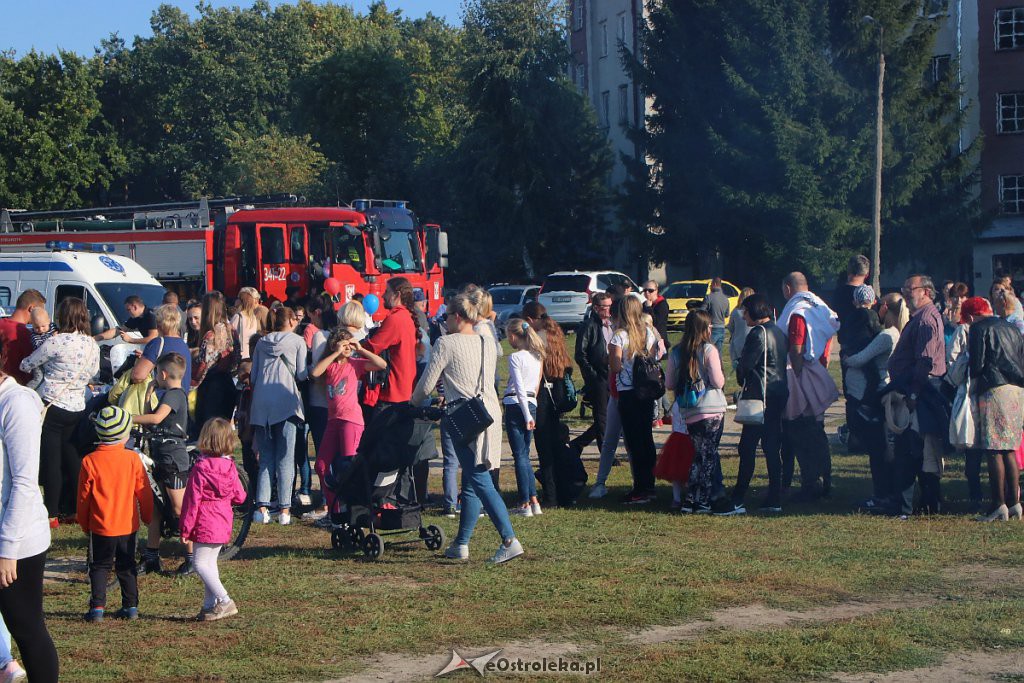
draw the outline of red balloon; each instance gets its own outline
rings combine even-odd
[[[324,288],[326,292],[332,296],[337,295],[341,290],[341,283],[337,279],[332,277],[325,280],[324,284]]]

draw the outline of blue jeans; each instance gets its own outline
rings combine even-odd
[[[305,423],[296,423],[296,433],[294,439],[294,463],[297,470],[300,482],[299,487],[299,493],[309,495],[311,491],[312,479],[312,473],[309,462],[308,445],[308,441],[310,430],[309,426]]]
[[[717,348],[720,358],[722,355],[726,331],[724,326],[712,326],[711,331],[711,343]]]
[[[255,444],[259,454],[259,461],[256,502],[257,507],[268,507],[271,502],[271,481],[272,471],[276,476],[278,505],[283,508],[290,508],[295,473],[294,456],[298,420],[294,418],[268,426],[255,426]]]
[[[0,618],[0,670],[13,660],[11,640],[11,635],[2,618]]]
[[[504,424],[515,465],[515,469],[519,495],[521,503],[529,503],[531,499],[537,496],[536,481],[530,461],[530,449],[533,433],[526,429],[526,425],[520,404],[505,405]],[[534,422],[536,421],[536,404],[529,404],[530,413]]]
[[[622,434],[622,427],[620,414],[618,408],[618,402],[615,397],[609,396],[607,405],[606,418],[606,427],[601,449],[596,484],[605,485],[607,479],[610,474],[612,466]]]
[[[454,443],[442,423],[440,430],[440,438],[443,460],[442,482],[443,490],[443,504],[446,509],[455,509],[458,503],[458,478],[459,460],[457,456]]]
[[[492,478],[486,464],[476,465],[475,460],[476,456],[471,446],[467,445],[454,444],[457,457],[463,471],[462,478],[462,505],[458,532],[454,541],[455,545],[468,545],[479,517],[481,507],[485,510],[496,528],[503,542],[515,537],[507,509],[500,495],[494,486]]]

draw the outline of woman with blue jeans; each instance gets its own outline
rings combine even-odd
[[[302,398],[297,383],[307,378],[307,351],[304,340],[294,332],[299,321],[291,308],[281,307],[273,313],[273,331],[260,339],[254,350],[251,377],[253,392],[250,419],[255,431],[255,447],[259,455],[259,464],[254,522],[268,524],[271,518],[268,510],[272,491],[271,476],[276,478],[280,525],[288,525],[291,521],[290,509],[295,475],[294,452],[299,426],[305,423]]]
[[[480,397],[493,422],[488,430],[501,430],[500,407],[493,383],[497,354],[494,345],[476,333],[473,326],[479,319],[478,309],[467,296],[460,294],[451,301],[447,309],[448,334],[438,339],[433,349],[430,361],[413,391],[411,403],[422,405],[439,381],[443,382],[444,396],[450,410],[455,410],[461,401]],[[454,433],[450,434],[455,453],[462,468],[462,507],[458,534],[445,552],[446,558],[464,560],[469,558],[469,543],[482,507],[487,513],[500,535],[501,543],[490,562],[499,564],[523,554],[523,548],[514,533],[507,509],[491,478],[490,470],[497,466],[498,453],[486,448],[487,430],[463,443]]]
[[[540,387],[545,349],[540,336],[523,319],[513,318],[507,323],[506,334],[510,344],[515,351],[508,356],[509,378],[502,402],[505,407],[504,423],[514,460],[520,503],[518,507],[512,509],[512,514],[527,517],[543,514],[537,495],[536,482],[530,460],[530,448],[537,417],[537,393]]]

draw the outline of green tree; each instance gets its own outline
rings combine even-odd
[[[43,55],[33,51],[18,59],[0,54],[0,202],[0,206],[41,209],[80,205],[84,194],[106,190],[113,176],[125,167],[125,161],[110,127],[102,117],[97,91],[100,82],[95,63],[65,51],[57,55]]]
[[[317,190],[323,173],[327,167],[327,159],[319,150],[319,146],[311,140],[310,136],[289,136],[273,130],[267,133],[253,137],[236,131],[228,141],[230,157],[226,170],[226,181],[229,191],[234,194],[270,194],[280,192],[304,193]]]
[[[817,276],[837,272],[850,253],[866,250],[870,242],[874,155],[874,83],[877,60],[877,26],[862,22],[870,14],[886,29],[887,79],[883,224],[887,239],[883,263],[893,265],[903,254],[893,247],[897,241],[915,248],[929,234],[920,208],[940,199],[963,207],[971,171],[970,153],[958,154],[954,145],[961,116],[952,82],[929,87],[924,78],[936,29],[935,23],[922,16],[919,0],[853,0],[813,3],[791,0],[667,0],[654,10],[638,56],[624,56],[641,87],[655,102],[645,128],[632,134],[655,164],[632,164],[628,212],[639,218],[634,227],[643,238],[648,255],[659,260],[675,254],[694,254],[694,265],[703,270],[715,269],[720,259],[739,281],[773,285],[783,273],[797,268]],[[946,226],[961,250],[969,244],[970,220]],[[660,236],[644,229],[656,225]]]
[[[609,195],[606,182],[613,161],[608,144],[584,98],[567,78],[568,52],[564,34],[564,3],[542,0],[474,0],[466,6],[463,73],[468,88],[467,105],[472,118],[451,162],[457,196],[453,226],[464,261],[454,263],[473,277],[536,277],[559,267],[584,267],[602,262],[616,247],[608,237]]]

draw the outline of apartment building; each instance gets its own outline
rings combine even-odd
[[[982,210],[994,216],[979,237],[974,252],[974,276],[976,293],[985,295],[994,275],[1004,273],[1012,275],[1018,291],[1024,286],[1024,0],[976,0],[962,4],[976,6],[978,20],[976,93],[983,141],[979,190]]]

